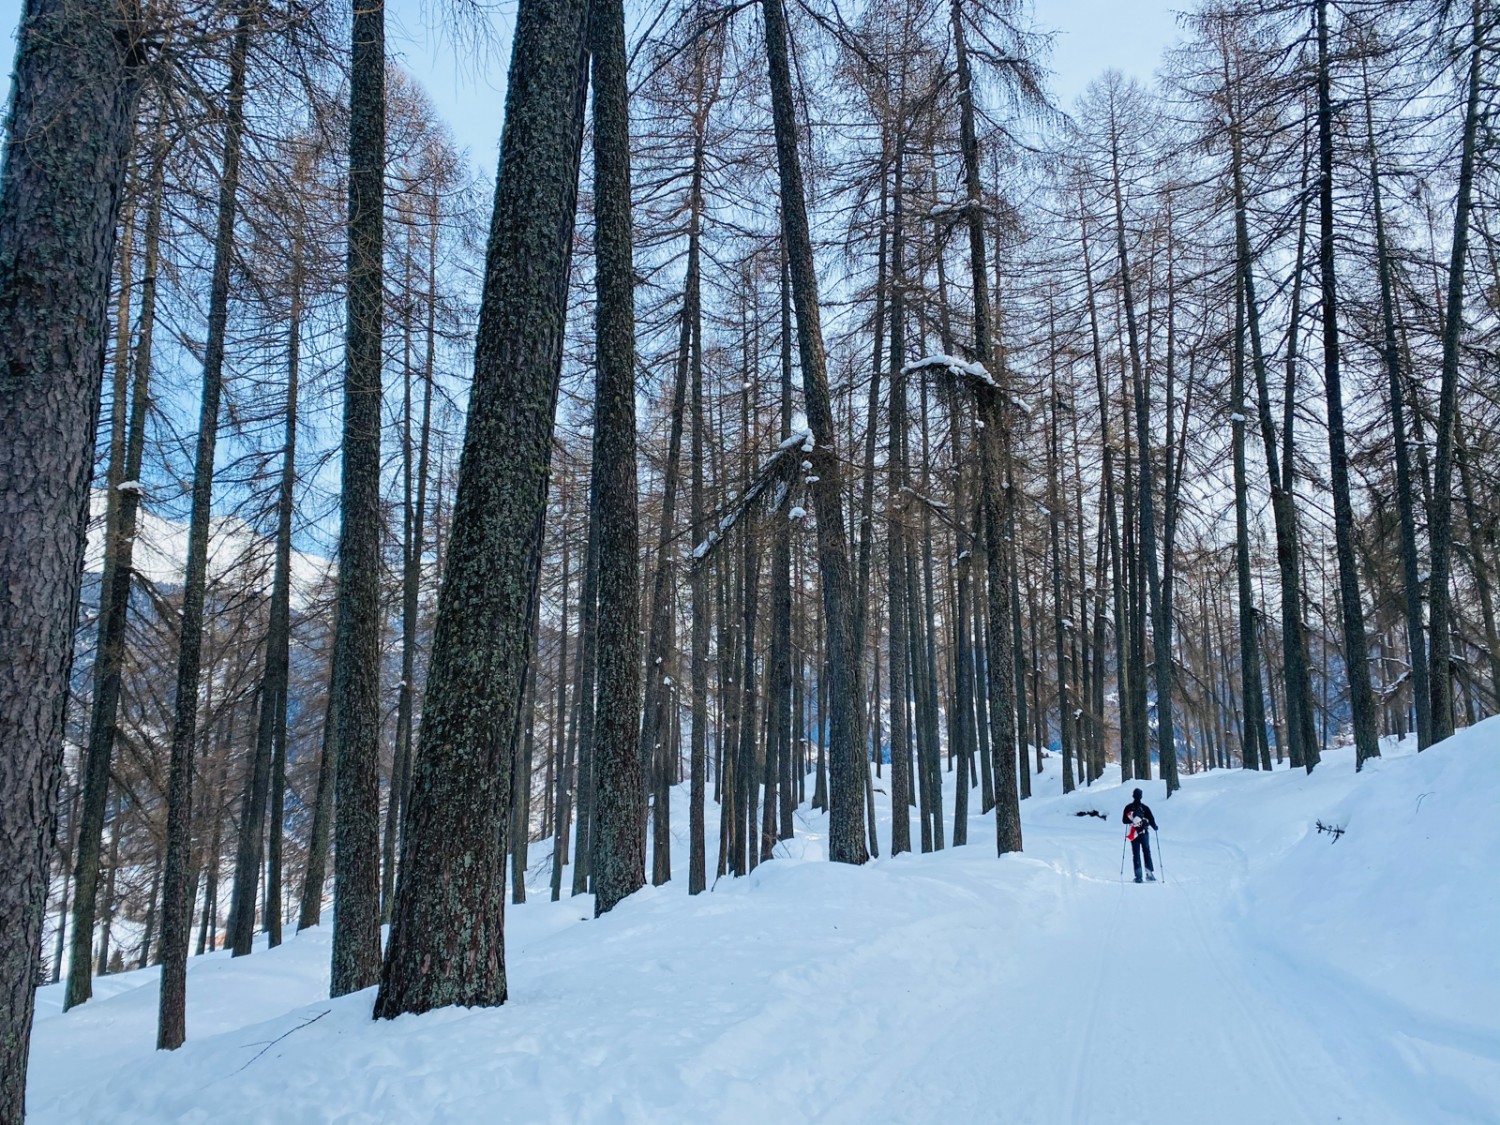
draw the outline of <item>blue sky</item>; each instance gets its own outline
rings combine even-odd
[[[449,35],[434,28],[438,0],[388,0],[388,48],[419,76],[460,142],[480,165],[492,170],[500,132],[500,115],[509,49],[509,28],[514,12],[514,3],[496,3],[490,24],[494,43],[486,57],[466,57],[455,51]],[[1189,6],[1191,0],[1034,0],[1033,11],[1037,27],[1056,31],[1050,62],[1051,86],[1057,106],[1067,112],[1090,81],[1110,66],[1145,82],[1151,78],[1165,50],[1179,35],[1174,12]],[[13,5],[15,0],[0,0],[0,4]]]
[[[488,6],[491,41],[487,50],[456,50],[452,35],[443,29],[445,12],[442,0],[388,0],[388,50],[420,78],[460,143],[480,166],[492,171],[498,143],[514,3],[479,0],[472,7]],[[1058,106],[1067,111],[1091,79],[1110,66],[1144,81],[1151,77],[1165,49],[1178,36],[1174,11],[1185,7],[1191,0],[1034,0],[1036,25],[1056,31],[1051,60],[1052,88]],[[8,32],[4,53],[14,55],[14,31],[22,11],[20,0],[0,0],[0,25]]]

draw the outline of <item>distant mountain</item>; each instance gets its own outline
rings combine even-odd
[[[176,588],[182,585],[188,551],[189,525],[157,516],[144,504],[139,515],[132,565],[135,572],[161,588]],[[261,575],[264,588],[269,592],[274,562],[275,537],[263,535],[240,517],[222,516],[212,518],[208,567],[210,583],[222,579],[237,569],[248,568]],[[291,557],[291,593],[294,610],[305,606],[335,564],[330,559],[293,549]],[[92,493],[85,566],[87,576],[101,575],[104,565],[106,492],[98,488]],[[92,594],[95,583],[86,579],[85,588]]]

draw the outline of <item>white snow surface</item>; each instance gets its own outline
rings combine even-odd
[[[1154,841],[1163,882],[1137,886],[1121,875],[1126,787],[1115,776],[1062,796],[1055,757],[1023,806],[1025,853],[996,859],[993,818],[974,811],[966,847],[889,859],[889,804],[877,780],[881,857],[861,869],[825,862],[826,819],[804,807],[775,860],[692,899],[686,893],[686,792],[674,791],[674,881],[636,893],[597,921],[589,898],[547,902],[547,849],[534,849],[529,903],[507,909],[508,1004],[372,1021],[373,990],[328,1001],[328,926],[238,961],[216,952],[189,963],[188,1043],[174,1054],[154,1051],[157,969],[101,978],[92,1001],[64,1016],[57,985],[40,989],[29,1090],[30,1122],[355,1123],[395,1122],[700,1123],[1064,1123],[1445,1125],[1500,1122],[1500,817],[1500,719],[1492,719],[1423,754],[1394,744],[1356,776],[1350,749],[1331,751],[1313,774],[1229,770],[1191,776],[1169,801],[1159,780],[1143,784],[1163,832]],[[1347,829],[1336,842],[1314,830],[1317,820]],[[949,843],[954,774],[946,775]]]

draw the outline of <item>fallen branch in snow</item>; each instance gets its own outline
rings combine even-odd
[[[327,1009],[311,1017],[279,1036],[269,1041],[265,1042],[260,1051],[235,1072],[236,1074],[241,1072],[261,1057],[275,1045],[294,1033],[311,1025],[330,1013],[332,1009]],[[244,1046],[252,1046],[256,1044],[252,1043]]]
[[[1097,810],[1091,809],[1076,811],[1074,815],[1078,817],[1096,817],[1100,819],[1108,820],[1107,815]]]
[[[1326,833],[1330,834],[1332,838],[1331,842],[1336,842],[1339,837],[1345,833],[1346,829],[1342,827],[1333,825],[1325,825],[1321,820],[1315,821],[1318,834]]]

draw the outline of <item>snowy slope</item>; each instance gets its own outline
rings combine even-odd
[[[248,568],[262,575],[262,587],[269,593],[274,562],[275,537],[260,534],[250,523],[236,516],[215,516],[210,521],[210,537],[207,568],[210,582],[221,581],[236,571]],[[169,588],[180,587],[185,574],[189,535],[189,524],[164,518],[143,505],[139,515],[132,565],[134,571],[154,584]],[[330,560],[294,549],[291,555],[290,586],[293,606],[306,606],[331,569]],[[90,518],[85,557],[85,571],[90,574],[104,572],[106,493],[96,489],[90,495]]]
[[[1419,756],[1399,747],[1355,777],[1350,750],[1332,752],[1315,774],[1217,772],[1190,778],[1169,802],[1147,787],[1162,830],[1164,885],[1121,883],[1123,789],[1105,783],[1061,797],[1055,771],[1038,780],[1043,794],[1023,803],[1026,853],[996,860],[992,819],[975,815],[968,847],[851,868],[824,862],[822,819],[802,809],[796,838],[754,874],[689,900],[683,880],[639,893],[596,922],[588,900],[547,902],[545,861],[533,866],[532,901],[508,912],[509,1004],[373,1023],[373,992],[327,1001],[327,928],[237,962],[219,953],[191,961],[187,1045],[173,1055],[154,1053],[155,970],[106,978],[86,1006],[62,1016],[55,986],[40,991],[30,1094],[33,1122],[551,1122],[555,1123],[998,1122],[1044,1125],[1124,1121],[1158,1125],[1500,1122],[1500,883],[1493,866],[1500,849],[1500,718]],[[1316,819],[1348,828],[1337,843],[1313,830]],[[888,843],[889,805],[881,803],[881,843]],[[1093,808],[1109,820],[1072,815]]]

